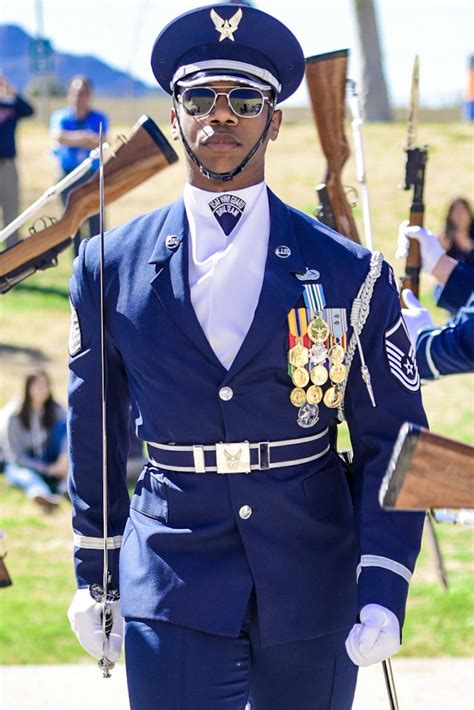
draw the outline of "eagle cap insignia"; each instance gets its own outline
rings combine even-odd
[[[235,40],[233,35],[237,30],[243,14],[242,10],[240,7],[235,14],[228,20],[224,20],[214,9],[211,9],[210,16],[214,24],[215,28],[220,34],[219,40],[220,42],[227,38],[234,42]]]

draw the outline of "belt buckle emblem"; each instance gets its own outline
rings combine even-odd
[[[237,443],[216,443],[216,455],[217,473],[221,474],[242,473],[250,473],[250,447],[249,442],[239,442]]]

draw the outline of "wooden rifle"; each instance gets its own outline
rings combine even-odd
[[[474,447],[430,432],[422,427],[407,422],[401,427],[380,491],[380,502],[384,507],[405,510],[423,510],[437,508],[474,508]]]
[[[405,150],[407,156],[405,168],[405,178],[402,186],[404,190],[413,189],[413,194],[409,218],[409,225],[423,226],[425,206],[423,200],[425,169],[428,156],[428,146],[416,147],[419,100],[419,57],[416,56],[413,69],[412,78],[410,108],[408,121],[407,142]],[[418,299],[419,293],[419,278],[421,267],[421,255],[419,241],[410,238],[408,251],[405,264],[405,273],[401,278],[400,289],[410,288]]]
[[[350,154],[349,146],[344,129],[346,80],[346,73],[349,50],[345,49],[307,58],[305,72],[313,113],[322,149],[327,162],[326,170],[321,184],[316,189],[322,207],[317,213],[318,219],[355,242],[360,243],[358,232],[341,180],[342,170]]]
[[[18,283],[37,271],[56,265],[58,254],[70,245],[72,239],[80,226],[86,219],[99,211],[99,176],[97,170],[87,181],[83,182],[69,193],[65,211],[60,219],[44,229],[17,243],[0,253],[0,293],[5,293]],[[116,146],[111,147],[110,156],[104,166],[105,204],[108,205],[146,180],[178,160],[178,156],[161,131],[151,118],[144,115],[134,125],[128,137],[120,137]]]

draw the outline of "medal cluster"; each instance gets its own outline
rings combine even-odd
[[[318,313],[314,309],[314,284],[304,289],[313,289],[313,297],[310,304],[305,292],[305,303],[313,307],[293,309],[288,315],[289,333],[288,372],[294,386],[290,395],[291,403],[298,408],[298,424],[305,429],[315,425],[319,418],[319,405],[322,401],[328,408],[337,408],[342,402],[342,394],[341,385],[347,377],[347,368],[344,362],[346,357],[346,327],[345,309],[329,309],[321,308]],[[320,286],[318,303],[321,305],[322,291]]]

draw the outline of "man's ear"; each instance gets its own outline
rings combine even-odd
[[[171,130],[173,140],[179,140],[180,136],[179,128],[178,125],[178,121],[175,109],[171,108],[170,112]]]
[[[278,109],[274,113],[272,117],[271,127],[269,132],[270,140],[274,141],[277,139],[282,122],[282,111]]]

